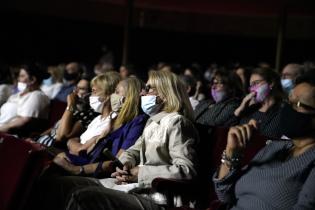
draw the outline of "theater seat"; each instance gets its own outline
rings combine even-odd
[[[13,136],[6,134],[0,133],[0,163],[1,169],[0,178],[0,210],[20,210],[25,209],[33,185],[36,181],[40,174],[42,170],[49,162],[49,158],[48,154],[44,151],[43,147],[38,144],[33,144],[17,138]]]

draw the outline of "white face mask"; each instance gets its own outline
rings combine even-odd
[[[110,97],[111,107],[112,111],[118,112],[121,108],[123,104],[124,96],[119,95],[115,93],[113,93],[113,95],[112,93]]]
[[[22,82],[18,82],[17,87],[17,88],[19,92],[23,92],[27,87],[27,83]]]
[[[157,104],[156,101],[157,96],[153,95],[150,95],[146,96],[141,96],[141,107],[144,113],[145,113],[150,116],[154,116],[153,115],[158,113],[159,112],[161,108],[161,104]]]
[[[89,98],[89,102],[91,107],[95,112],[100,113],[101,113],[104,105],[104,102],[101,102],[99,99],[101,98],[98,96],[90,96]]]

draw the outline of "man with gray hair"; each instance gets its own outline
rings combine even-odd
[[[304,73],[304,70],[303,65],[298,64],[294,63],[289,63],[291,64],[288,64],[283,68],[281,76],[281,82],[283,89],[286,93],[287,94],[289,94],[292,89],[293,89],[295,81],[296,78]]]

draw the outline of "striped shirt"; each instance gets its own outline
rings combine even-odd
[[[253,210],[270,210],[281,209],[285,210],[292,209],[298,210],[303,209],[315,209],[315,148],[311,148],[299,156],[288,159],[289,151],[293,145],[291,141],[272,141],[261,150],[250,163],[247,168],[243,168],[242,176],[238,179],[239,169],[232,170],[227,176],[220,180],[216,180],[217,172],[213,179],[218,197],[222,201],[233,205],[232,210]]]
[[[199,124],[210,126],[217,126],[228,127],[237,123],[237,119],[235,119],[234,114],[235,109],[240,105],[240,100],[236,98],[232,98],[218,103],[215,103],[211,100],[206,100],[199,103],[196,108],[194,112],[195,118],[195,122]]]
[[[259,131],[262,135],[267,137],[271,139],[277,139],[281,138],[282,134],[280,131],[280,111],[282,107],[281,105],[276,104],[269,108],[267,112],[261,112],[255,107],[249,108],[249,110],[240,117],[240,123],[238,124],[244,124],[248,123],[251,119],[255,119],[258,123],[258,127]]]

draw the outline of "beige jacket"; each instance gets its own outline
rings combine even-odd
[[[136,141],[135,145],[131,147],[122,154],[119,158],[123,164],[128,161],[132,163],[134,166],[139,165],[138,183],[140,188],[150,188],[152,180],[157,177],[180,179],[192,179],[196,174],[196,153],[195,149],[198,139],[198,135],[196,130],[191,122],[183,116],[176,112],[172,113],[160,112],[149,119],[141,137]]]

